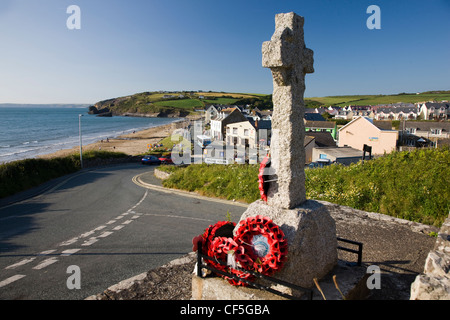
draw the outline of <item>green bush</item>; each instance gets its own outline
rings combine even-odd
[[[440,226],[448,215],[450,208],[450,189],[449,178],[450,152],[448,148],[439,149],[421,149],[411,152],[395,152],[374,160],[356,164],[350,166],[334,165],[321,169],[306,169],[306,182],[307,198],[328,201],[366,211],[378,212],[400,218],[431,225]]]
[[[252,202],[258,198],[259,194],[257,177],[258,173],[258,166],[254,165],[228,165],[201,164],[197,165],[192,165],[182,169],[177,170],[171,174],[170,178],[164,181],[163,184],[166,187],[198,192],[204,195],[239,201]]]
[[[421,149],[411,152],[395,152],[373,160],[348,166],[334,165],[319,169],[305,169],[307,198],[326,201],[370,212],[377,212],[400,218],[440,227],[449,213],[450,207],[450,185],[449,181],[450,153],[449,148]],[[241,200],[249,203],[259,199],[258,177],[258,165],[212,165],[202,164],[189,166],[175,170],[169,179],[163,182],[164,186],[198,192],[205,195],[229,199]]]
[[[18,192],[26,190],[39,185],[39,184],[64,175],[75,172],[80,168],[80,160],[70,156],[69,157],[50,159],[29,159],[7,163],[0,165],[0,198],[12,195]]]

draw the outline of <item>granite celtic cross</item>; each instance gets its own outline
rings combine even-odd
[[[283,14],[277,14],[275,18],[276,28],[271,40],[263,43],[262,50],[263,55],[262,62],[263,67],[270,68],[273,76],[273,106],[271,152],[271,166],[277,177],[277,182],[270,185],[268,192],[268,204],[272,206],[289,209],[297,207],[306,201],[304,165],[305,161],[304,138],[305,134],[304,123],[304,102],[303,97],[305,89],[305,73],[314,73],[313,62],[313,51],[305,47],[303,30],[304,18],[292,12]]]

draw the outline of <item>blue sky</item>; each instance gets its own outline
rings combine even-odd
[[[305,17],[305,39],[307,47],[314,51],[316,73],[307,75],[305,97],[360,94],[385,94],[450,89],[450,0],[415,1],[411,0],[381,1],[319,0],[315,1],[261,0],[220,1],[212,0],[127,0],[0,0],[0,103],[94,103],[100,100],[146,91],[167,90],[194,90],[260,93],[271,93],[273,88],[270,70],[261,67],[261,43],[270,39],[275,29],[274,16],[278,13],[292,11]],[[78,5],[81,10],[81,30],[69,30],[65,24],[70,15],[65,12],[70,5]],[[371,4],[379,5],[381,12],[381,29],[368,30],[366,22],[370,15],[365,12]]]

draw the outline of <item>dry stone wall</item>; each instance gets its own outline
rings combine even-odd
[[[440,230],[434,248],[428,255],[425,263],[424,272],[418,276],[411,286],[411,300],[450,300],[450,213],[449,216],[445,221]]]

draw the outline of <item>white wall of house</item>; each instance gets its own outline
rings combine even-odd
[[[240,122],[234,123],[227,125],[226,130],[226,145],[234,144],[238,144],[244,147],[247,141],[249,148],[256,149],[257,147],[257,132],[256,130],[249,121]]]

